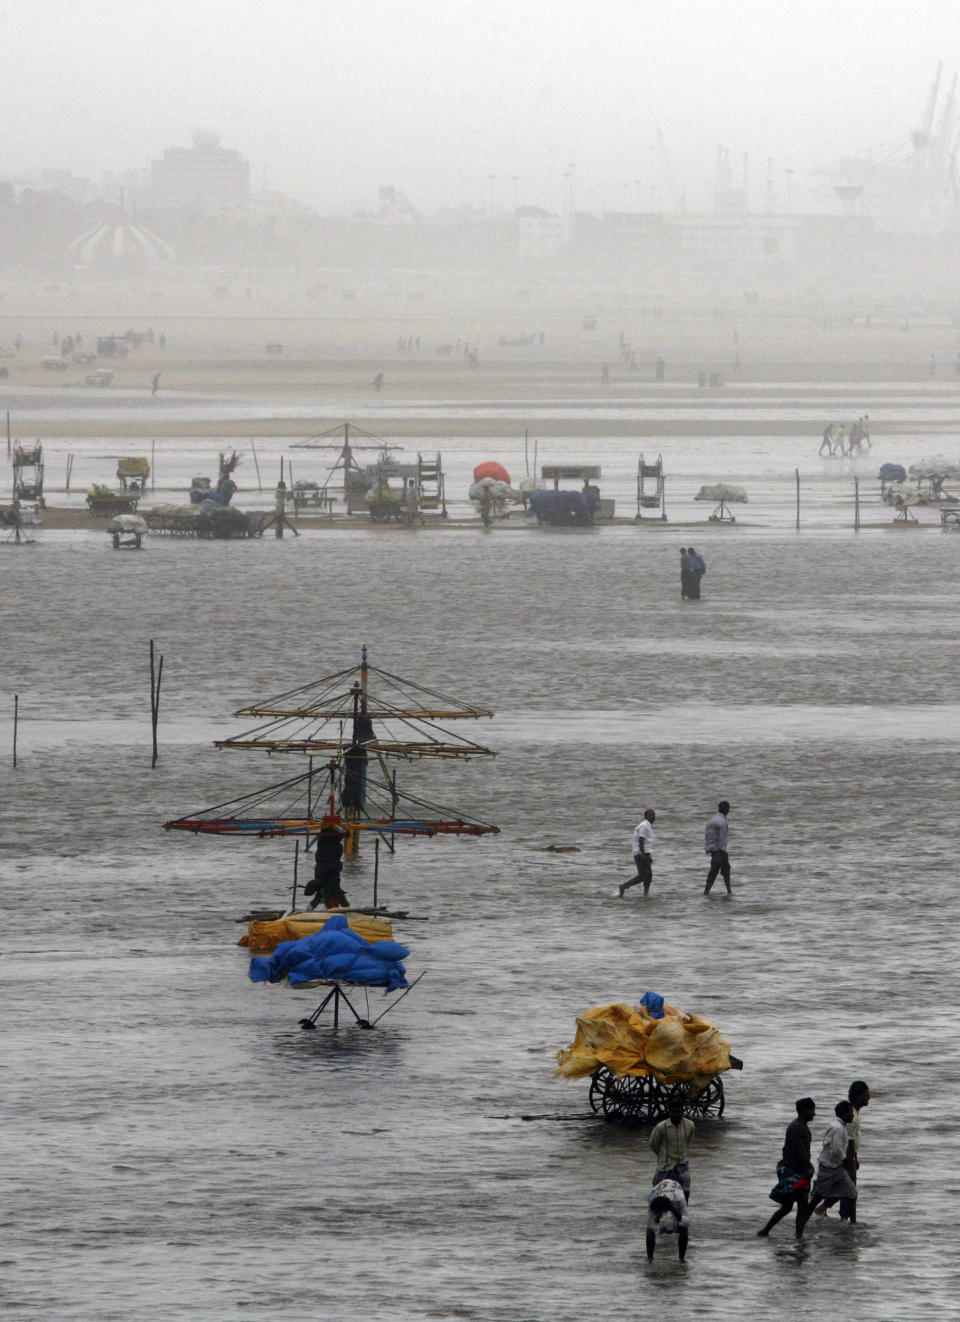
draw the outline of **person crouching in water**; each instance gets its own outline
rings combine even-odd
[[[646,1252],[648,1262],[654,1259],[657,1235],[676,1232],[678,1237],[678,1255],[680,1262],[684,1260],[688,1244],[689,1232],[689,1219],[687,1203],[682,1187],[673,1179],[664,1179],[652,1188],[648,1197],[648,1213],[646,1231]]]
[[[322,901],[327,909],[348,907],[349,902],[340,885],[343,853],[342,834],[335,817],[327,815],[321,821],[321,828],[315,839],[314,846],[315,858],[313,879],[305,888],[305,895],[314,895],[309,909],[316,909]]]
[[[850,1174],[856,1160],[854,1146],[846,1127],[854,1119],[854,1109],[850,1101],[842,1101],[835,1106],[835,1118],[827,1127],[818,1161],[817,1175],[810,1196],[810,1202],[798,1222],[796,1232],[797,1238],[802,1237],[804,1226],[820,1204],[838,1198],[855,1201],[858,1193],[857,1186]]]

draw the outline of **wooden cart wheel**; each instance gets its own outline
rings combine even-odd
[[[608,1076],[601,1100],[602,1110],[606,1120],[619,1120],[623,1113],[621,1086],[625,1081],[611,1072],[608,1072]]]
[[[668,1103],[675,1090],[675,1085],[664,1085],[651,1077],[647,1118],[649,1123],[654,1124],[666,1117]]]
[[[603,1108],[603,1100],[614,1076],[605,1067],[599,1067],[592,1076],[588,1098],[590,1106],[595,1113],[600,1113]]]
[[[608,1084],[601,1100],[603,1112],[606,1119],[628,1124],[645,1124],[649,1117],[651,1087],[656,1085],[646,1076],[616,1076],[611,1073]]]
[[[638,1076],[623,1078],[623,1117],[631,1123],[641,1124],[649,1121],[652,1091],[656,1086],[655,1080],[647,1076]]]
[[[713,1077],[700,1092],[693,1097],[687,1097],[685,1107],[685,1114],[695,1118],[705,1118],[709,1116],[715,1116],[719,1118],[723,1114],[725,1102],[724,1090],[722,1080],[718,1077]]]

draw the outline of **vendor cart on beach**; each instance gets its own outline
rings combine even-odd
[[[657,993],[647,992],[636,1007],[621,1003],[597,1007],[577,1017],[576,1037],[570,1047],[559,1052],[557,1074],[567,1078],[590,1077],[589,1101],[593,1110],[609,1121],[630,1124],[654,1124],[666,1115],[671,1102],[679,1097],[686,1115],[694,1119],[722,1116],[726,1099],[720,1075],[730,1069],[742,1069],[742,1062],[731,1054],[729,1045],[712,1022],[667,1005]]]

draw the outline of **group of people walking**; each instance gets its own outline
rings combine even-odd
[[[825,427],[818,455],[828,457],[848,457],[870,449],[869,419],[868,415],[861,415],[851,426],[848,433],[843,423],[831,423]]]
[[[797,1118],[788,1124],[771,1199],[780,1206],[756,1235],[766,1238],[777,1224],[796,1208],[796,1239],[801,1239],[808,1220],[815,1214],[825,1215],[830,1207],[838,1202],[840,1219],[853,1224],[857,1219],[857,1172],[859,1168],[860,1114],[870,1101],[870,1088],[864,1080],[855,1080],[849,1087],[847,1100],[838,1102],[823,1137],[815,1173],[811,1157],[812,1134],[809,1127],[816,1114],[816,1104],[809,1096],[796,1101]],[[646,1251],[648,1260],[653,1260],[658,1235],[677,1233],[678,1257],[683,1262],[689,1242],[690,1154],[695,1132],[694,1122],[684,1115],[682,1099],[675,1097],[669,1101],[667,1117],[653,1128],[649,1144],[656,1157],[656,1168],[647,1200]]]
[[[796,1208],[795,1233],[799,1240],[811,1215],[825,1215],[829,1207],[838,1202],[840,1219],[854,1224],[857,1219],[857,1177],[861,1134],[860,1113],[870,1102],[870,1088],[864,1080],[856,1080],[849,1086],[847,1099],[836,1104],[833,1117],[824,1133],[815,1176],[811,1156],[812,1137],[809,1126],[816,1113],[816,1105],[812,1098],[806,1097],[796,1101],[797,1118],[787,1125],[781,1160],[777,1165],[777,1183],[768,1196],[780,1206],[756,1234],[765,1238],[777,1224]]]
[[[717,811],[708,821],[705,828],[704,849],[711,859],[705,883],[704,894],[708,896],[718,877],[722,877],[728,895],[732,895],[730,860],[727,847],[729,831],[728,816],[732,808],[728,801],[722,799],[718,804]],[[656,813],[653,808],[647,808],[632,837],[632,849],[637,875],[618,885],[618,894],[621,899],[631,887],[642,884],[644,896],[648,896],[653,880],[653,855],[656,844],[654,828]]]
[[[703,555],[692,546],[680,548],[681,587],[681,600],[701,600],[701,581],[706,572],[706,563]]]

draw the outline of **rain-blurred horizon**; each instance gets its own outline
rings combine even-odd
[[[924,6],[923,21],[898,4],[733,6],[609,0],[588,9],[565,0],[533,0],[519,14],[499,0],[484,5],[302,3],[110,3],[70,12],[41,0],[6,6],[0,17],[6,131],[0,157],[0,275],[8,287],[36,277],[177,280],[184,270],[236,272],[271,283],[283,269],[333,271],[338,295],[349,297],[351,267],[382,277],[384,306],[411,270],[449,272],[453,289],[470,273],[498,270],[557,285],[553,297],[585,278],[602,288],[641,286],[655,299],[677,285],[715,299],[728,277],[737,294],[853,288],[877,295],[943,297],[945,271],[956,262],[958,120],[954,10],[940,0]]]

